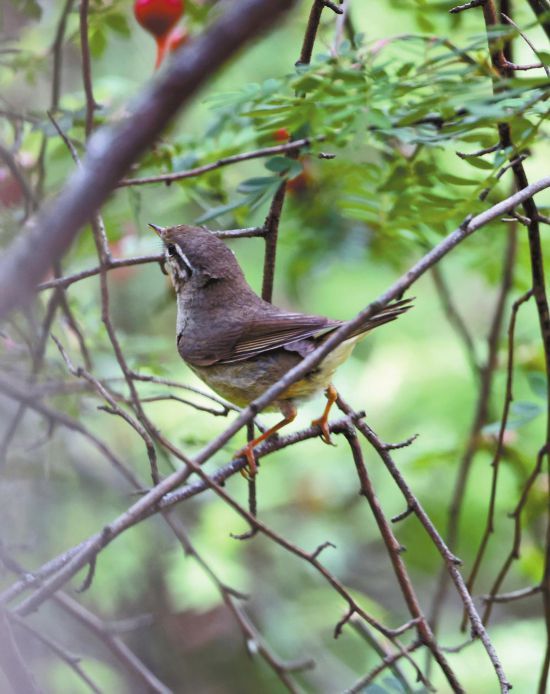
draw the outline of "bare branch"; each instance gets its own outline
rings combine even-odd
[[[371,428],[361,419],[355,419],[355,426],[375,449],[402,493],[409,506],[414,509],[415,514],[444,560],[448,572],[467,611],[475,636],[479,637],[483,644],[497,676],[501,691],[506,694],[511,688],[497,654],[473,602],[472,598],[466,587],[464,580],[458,568],[460,560],[455,557],[450,550],[406,482],[400,471],[382,442]],[[348,415],[353,416],[353,410],[339,397],[338,404],[339,408]]]
[[[33,676],[30,672],[23,656],[21,653],[13,635],[7,612],[0,608],[0,668],[11,688],[15,692],[23,692],[31,694],[40,694],[41,690],[38,686]]]
[[[419,640],[427,646],[440,666],[443,673],[453,692],[464,692],[454,672],[439,647],[421,607],[401,554],[401,546],[394,534],[391,525],[385,516],[375,492],[363,459],[361,448],[355,431],[350,428],[344,435],[348,441],[352,454],[360,484],[361,493],[367,500],[391,561],[394,572],[413,622],[416,626]],[[338,404],[344,412],[347,408],[345,404],[341,400]]]
[[[198,176],[228,165],[259,158],[269,157],[278,154],[284,154],[298,150],[309,146],[312,141],[310,138],[303,138],[294,141],[221,158],[214,162],[207,164],[188,170],[148,177],[128,179],[124,179],[117,185],[120,187],[137,186],[158,183],[164,183],[168,185],[177,181]],[[315,141],[321,141],[325,138],[317,137]]]
[[[468,589],[471,593],[491,535],[494,531],[494,520],[499,467],[504,448],[504,436],[507,426],[510,407],[513,399],[513,394],[514,344],[515,329],[518,312],[521,306],[531,298],[532,294],[531,290],[517,300],[513,304],[508,331],[508,351],[506,387],[503,408],[495,453],[491,465],[493,471],[486,527],[467,582]]]
[[[86,106],[85,129],[86,138],[88,138],[92,132],[94,119],[94,112],[97,107],[93,93],[93,89],[89,43],[88,34],[88,22],[89,0],[80,0],[80,33],[82,64],[82,73],[84,89],[86,100]]]
[[[264,223],[265,237],[265,252],[263,276],[262,291],[261,295],[264,300],[271,302],[272,298],[274,278],[277,245],[279,224],[286,192],[287,184],[285,179],[279,186],[273,198],[269,213]]]
[[[525,42],[531,49],[536,56],[540,59],[539,53],[533,44],[525,34],[510,17],[505,14],[501,11],[501,16],[511,25],[516,29],[518,33]],[[550,78],[550,69],[542,59],[540,63],[537,67],[540,67],[544,69],[547,76]],[[512,63],[508,63],[506,67],[512,67],[512,69],[518,69],[518,66],[516,66]]]
[[[502,603],[506,603],[524,599],[524,598],[533,596],[541,592],[542,588],[540,585],[517,590],[512,592],[499,594],[482,596],[482,598],[485,602]]]

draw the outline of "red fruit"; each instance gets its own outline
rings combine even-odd
[[[173,31],[171,31],[167,39],[167,50],[172,53],[176,51],[189,40],[190,36],[186,28],[181,26],[177,26]]]
[[[184,11],[184,5],[182,0],[135,0],[134,7],[134,14],[139,24],[147,31],[157,38],[165,37],[175,25],[182,15]]]
[[[154,36],[157,44],[157,54],[155,68],[158,68],[162,62],[168,49],[169,34],[176,24],[184,12],[184,5],[183,0],[135,0],[134,5],[134,14],[138,22],[143,28]]]
[[[290,135],[289,131],[285,128],[280,128],[273,132],[273,139],[279,142],[287,142],[289,141],[291,136]]]
[[[315,179],[315,177],[308,159],[300,158],[303,168],[302,172],[287,182],[287,191],[292,195],[299,197],[305,194],[310,190]]]

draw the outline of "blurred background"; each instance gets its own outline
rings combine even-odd
[[[525,164],[531,182],[547,174],[549,151],[544,129],[543,71],[520,73],[501,102],[493,98],[481,11],[449,16],[450,3],[412,1],[350,4],[351,29],[338,31],[336,15],[325,9],[310,70],[295,71],[310,4],[302,3],[282,25],[246,50],[215,78],[132,172],[135,177],[181,170],[301,136],[325,136],[294,164],[281,220],[274,299],[280,306],[346,320],[380,294],[421,255],[464,219],[512,193],[510,176],[497,180],[501,154],[466,162],[455,155],[495,143],[495,118],[507,117],[529,155]],[[479,395],[479,374],[452,323],[440,288],[429,273],[413,287],[414,309],[364,340],[337,374],[334,385],[385,441],[396,442],[418,433],[415,444],[394,453],[402,474],[444,536],[457,472],[467,444]],[[115,629],[124,619],[136,622],[119,636],[170,689],[181,693],[278,692],[284,688],[261,658],[249,655],[240,630],[204,567],[184,553],[160,519],[154,517],[127,532],[101,553],[90,590],[72,597]],[[343,692],[380,661],[367,639],[349,624],[337,640],[332,632],[347,606],[314,569],[260,535],[242,543],[229,536],[247,529],[241,518],[210,492],[175,508],[195,547],[224,583],[250,596],[242,605],[254,625],[282,660],[314,658],[316,668],[293,675],[305,692]],[[258,481],[259,517],[267,524],[307,551],[331,541],[321,559],[371,613],[391,627],[407,621],[408,613],[368,505],[358,494],[358,480],[344,439],[333,448],[313,439],[263,459]],[[2,553],[30,571],[99,529],[135,500],[125,483],[87,439],[27,409],[4,451],[0,487]],[[517,235],[517,253],[500,336],[488,414],[479,435],[460,516],[456,551],[468,576],[486,523],[494,449],[506,382],[506,331],[512,302],[530,287],[530,264],[524,226],[501,222],[489,225],[459,246],[438,268],[471,337],[477,363],[483,365],[511,236]],[[55,196],[75,166],[45,113],[52,105],[52,47],[65,3],[19,0],[2,5],[1,102],[3,144],[11,148],[18,166],[47,200]],[[146,224],[202,223],[215,230],[262,225],[280,166],[258,158],[167,186],[160,184],[118,189],[102,212],[114,257],[157,253],[162,249]],[[529,301],[518,316],[513,407],[506,435],[496,500],[495,529],[473,591],[476,596],[488,593],[513,543],[513,511],[545,437],[544,362],[535,306]],[[175,305],[172,290],[156,263],[109,272],[112,316],[129,366],[141,373],[206,389],[178,357],[175,347]],[[122,119],[130,101],[154,74],[155,42],[136,22],[130,2],[95,0],[90,6],[90,36],[97,125]],[[147,487],[150,469],[142,440],[120,419],[100,410],[96,394],[78,388],[50,338],[37,381],[48,404],[78,420],[115,450]],[[489,632],[516,692],[535,692],[544,648],[541,596],[494,606]],[[103,642],[51,600],[27,621],[83,660],[79,663],[102,692],[138,692],[143,688]],[[523,513],[521,550],[500,592],[536,585],[542,575],[549,477],[538,475]],[[216,417],[171,399],[143,404],[158,428],[190,456],[225,428],[234,414]],[[68,10],[56,121],[82,152],[84,103],[78,33],[78,5]],[[89,347],[94,377],[120,379],[121,373],[102,324],[97,276],[72,284],[66,294]],[[432,606],[442,560],[421,526],[412,515],[395,526],[407,567],[426,613]],[[43,319],[47,290],[28,314],[15,316],[0,335],[0,364],[8,375],[33,380],[28,346]],[[86,692],[85,683],[41,642],[13,626],[31,668],[47,692]],[[498,682],[480,642],[448,656],[467,692],[498,692]],[[6,165],[0,170],[1,241],[4,248],[21,232],[26,207]],[[364,446],[366,463],[387,517],[403,512],[406,503],[374,451]],[[263,240],[241,238],[230,243],[255,291],[262,287]],[[463,643],[461,603],[451,588],[440,619],[440,642],[449,648]],[[63,275],[97,264],[92,235],[87,228],[62,263]],[[191,37],[203,31],[219,8],[189,0],[181,23]],[[513,3],[514,20],[543,52],[548,42],[525,1]],[[73,328],[58,314],[50,327],[77,365],[84,363]],[[209,473],[228,461],[246,438],[242,431],[205,466]],[[0,399],[0,432],[5,442],[18,405],[5,396]],[[307,426],[325,404],[321,397],[302,407],[292,430]],[[227,490],[246,506],[248,484],[239,475],[227,482]],[[537,59],[521,39],[514,38],[514,61],[529,64]],[[156,383],[140,383],[143,397],[173,394],[175,389]],[[375,691],[400,691],[393,674],[385,673]],[[73,382],[73,392],[48,392],[48,383]],[[449,691],[440,671],[433,667],[432,680],[439,692]],[[5,589],[16,579],[5,561],[0,576]],[[548,227],[542,227],[546,267],[550,262]],[[163,476],[180,463],[160,457]],[[211,405],[205,397],[177,391],[194,402]],[[416,690],[413,670],[405,663],[402,671]],[[486,186],[492,189],[485,203],[477,197]],[[543,213],[549,197],[537,196]],[[452,125],[438,128],[436,115]],[[270,426],[278,415],[261,415]]]

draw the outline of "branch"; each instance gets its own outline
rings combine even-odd
[[[189,101],[208,78],[214,74],[235,52],[282,16],[294,4],[294,0],[240,0],[233,3],[223,16],[208,30],[177,52],[170,66],[149,86],[144,89],[131,114],[120,124],[98,130],[90,140],[87,155],[82,168],[73,175],[55,202],[47,207],[31,228],[11,245],[0,263],[0,321],[15,307],[26,304],[45,270],[68,249],[80,228],[88,222],[104,202],[133,162],[149,147],[182,107]]]
[[[389,653],[380,652],[379,654],[382,658],[382,662],[361,678],[353,685],[345,690],[345,694],[360,694],[368,690],[368,686],[373,683],[377,676],[387,669],[392,670],[392,673],[400,683],[404,692],[412,692],[415,690],[410,687],[399,667],[398,661],[407,654],[409,655],[423,645],[420,641],[415,641],[404,650],[407,652]],[[352,622],[353,626],[357,628],[357,624]]]
[[[493,584],[489,593],[485,598],[486,606],[483,616],[483,621],[486,625],[490,618],[494,601],[493,598],[496,596],[514,561],[518,559],[520,555],[521,537],[522,537],[521,518],[524,509],[534,484],[542,470],[545,456],[550,457],[550,449],[544,447],[538,452],[533,470],[527,479],[524,486],[518,502],[512,513],[510,514],[514,521],[514,531],[512,545],[510,551],[505,560]],[[544,586],[541,584],[540,592],[544,592]]]
[[[513,20],[503,12],[501,12],[501,16],[511,25],[517,30],[518,34],[522,37],[526,44],[530,47],[533,52],[542,62],[537,66],[543,68],[548,78],[550,78],[550,69],[541,58],[538,51],[529,39],[521,30]],[[506,66],[510,67],[514,64],[511,63]],[[514,69],[518,69],[516,65]]]
[[[432,278],[442,306],[445,316],[450,324],[452,325],[462,342],[473,373],[479,376],[480,368],[474,342],[467,326],[457,308],[445,278],[439,266],[435,265],[432,270]]]
[[[64,593],[59,593],[53,597],[54,602],[94,634],[139,681],[146,691],[156,692],[158,694],[169,694],[173,691],[165,686],[126,645],[119,637],[111,633],[107,625],[95,615]]]
[[[428,647],[440,666],[450,686],[454,692],[465,692],[439,647],[426,618],[422,611],[404,562],[401,555],[403,549],[395,537],[390,524],[384,514],[367,471],[358,439],[354,430],[350,428],[344,435],[350,447],[360,483],[361,493],[367,500],[391,561],[395,575],[411,616],[415,621],[419,640]],[[422,681],[425,686],[430,685],[426,681]]]
[[[538,208],[533,198],[529,197],[523,203],[523,211],[530,222],[527,228],[530,257],[533,295],[536,303],[545,362],[547,407],[545,441],[542,449],[547,455],[550,450],[550,311],[546,292],[544,263],[540,233]],[[545,694],[550,672],[550,507],[547,507],[547,522],[545,555],[542,582],[543,589],[542,596],[546,629],[546,647],[538,687],[539,694]],[[501,87],[501,81],[506,79],[510,72],[505,64],[506,58],[503,53],[498,40],[491,36],[491,30],[498,25],[498,18],[494,0],[485,0],[482,7],[487,36],[488,47],[495,75],[493,79],[493,91],[495,95]],[[510,162],[516,187],[521,190],[528,186],[528,179],[522,160],[510,154]],[[501,147],[513,153],[514,147],[511,128],[509,122],[499,122],[497,125]],[[550,471],[550,455],[548,465]]]
[[[82,75],[86,102],[85,131],[86,139],[88,139],[92,131],[94,123],[94,112],[97,107],[93,93],[93,89],[89,43],[88,32],[88,22],[89,0],[80,0],[80,9],[79,13],[80,19],[80,32],[82,65]]]
[[[286,179],[279,186],[273,198],[269,213],[264,224],[265,251],[263,275],[262,290],[261,296],[266,301],[271,302],[272,298],[278,235],[279,224],[287,186]]]
[[[311,145],[311,138],[303,138],[291,142],[259,149],[239,154],[221,158],[214,162],[197,167],[192,169],[149,177],[124,179],[118,183],[118,187],[137,186],[158,183],[164,183],[168,185],[177,181],[198,176],[228,165],[258,158],[269,157],[273,155],[292,152]],[[325,137],[316,137],[316,141],[322,141]]]
[[[460,562],[452,553],[413,493],[389,453],[385,445],[371,428],[362,420],[355,419],[355,426],[375,449],[402,493],[409,507],[413,509],[415,514],[444,560],[448,571],[467,612],[472,625],[473,632],[482,642],[495,671],[499,682],[501,693],[506,694],[511,688],[494,647],[476,609],[471,596],[467,589],[463,578],[457,566]],[[338,403],[339,408],[348,415],[353,416],[353,410],[339,398]]]
[[[481,596],[485,602],[502,603],[507,603],[533,596],[541,592],[542,589],[540,585],[524,588],[508,593]]]
[[[61,660],[67,664],[91,691],[95,694],[102,694],[102,692],[79,664],[80,657],[70,653],[58,643],[32,627],[23,619],[10,613],[10,618],[17,627],[23,630],[45,646],[57,656]]]
[[[313,2],[308,20],[299,59],[296,64],[297,66],[310,64],[314,45],[321,18],[322,12],[325,6],[324,0],[313,0]]]
[[[504,436],[508,420],[510,407],[513,397],[514,341],[516,321],[518,312],[521,306],[532,297],[531,290],[517,300],[513,304],[508,331],[508,346],[507,375],[503,408],[494,456],[491,463],[492,471],[491,493],[485,530],[469,576],[467,582],[468,590],[472,592],[480,566],[491,536],[494,532],[494,519],[499,468],[504,446]]]
[[[98,266],[62,277],[40,283],[36,288],[39,291],[60,287],[65,288],[78,281],[100,274],[102,266]],[[102,267],[107,270],[114,270],[125,267],[151,263],[162,263],[164,260],[164,254],[156,254],[120,259],[109,258]],[[262,237],[266,234],[263,227],[253,227],[233,230],[210,231],[219,238],[223,239],[232,238],[241,238]]]
[[[460,518],[467,483],[474,458],[479,446],[481,431],[487,422],[494,375],[497,366],[498,348],[506,300],[512,284],[517,242],[515,229],[509,229],[504,258],[501,284],[487,340],[487,355],[486,362],[480,370],[479,392],[465,448],[461,457],[448,514],[446,543],[456,552],[458,543]],[[432,627],[436,632],[448,586],[448,576],[443,566],[439,576],[432,606],[431,620]]]
[[[0,594],[0,605],[6,604],[12,601],[29,588],[39,586],[43,580],[56,573],[84,548],[86,544],[91,538],[80,543],[47,562],[39,568],[31,573],[27,573],[24,577]],[[318,437],[319,431],[317,426],[305,429],[283,437],[271,438],[254,450],[258,459],[276,451],[303,441]],[[174,492],[165,495],[160,504],[161,510],[166,510],[182,502],[207,491],[209,487],[202,479],[189,484]],[[229,463],[219,468],[212,476],[213,480],[222,485],[230,478],[240,472],[246,466],[247,460],[243,457],[238,459],[234,459]],[[343,420],[337,421],[329,425],[329,432],[334,433],[342,433],[343,427],[349,425],[349,417]],[[4,563],[8,560],[3,555],[0,542],[0,558]],[[154,513],[157,509],[150,509],[144,518]],[[317,557],[316,550],[311,555]]]
[[[31,674],[14,638],[8,618],[8,614],[3,610],[0,609],[0,669],[3,673],[13,692],[25,692],[25,694],[41,694],[42,690],[38,686],[32,674]]]

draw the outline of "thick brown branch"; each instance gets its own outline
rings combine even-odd
[[[287,182],[283,181],[279,186],[272,201],[269,213],[264,223],[265,241],[265,250],[262,289],[261,296],[265,301],[272,302],[272,297],[278,236],[279,224],[286,192]]]
[[[324,0],[313,0],[300,54],[299,60],[297,61],[296,65],[308,65],[311,61],[312,53],[321,18],[322,12],[325,6]]]

